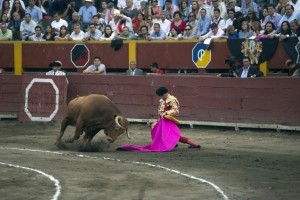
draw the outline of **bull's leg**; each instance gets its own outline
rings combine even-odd
[[[61,140],[62,136],[63,136],[66,129],[69,124],[69,121],[67,117],[65,117],[62,122],[61,126],[60,133],[57,138],[55,144],[56,146]]]
[[[90,144],[93,138],[99,131],[99,130],[91,133],[89,133],[88,138],[88,139],[87,143]]]
[[[75,139],[76,140],[79,139],[81,134],[83,134],[83,122],[80,120],[78,120],[76,124],[76,128],[73,138],[69,138],[64,142],[69,143],[73,143]]]

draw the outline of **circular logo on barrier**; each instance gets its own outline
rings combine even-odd
[[[75,44],[73,48],[71,50],[71,61],[77,69],[78,68],[84,68],[86,66],[90,59],[90,52],[88,48],[87,48],[85,44]]]
[[[211,59],[211,51],[206,49],[208,45],[201,43],[197,43],[194,47],[192,51],[192,59],[197,68],[206,68],[209,63],[210,63]]]

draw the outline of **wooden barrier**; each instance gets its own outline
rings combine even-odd
[[[22,42],[22,55],[14,55],[14,46],[17,43],[9,42],[0,42],[0,68],[14,68],[14,57],[21,57],[22,65],[23,69],[46,69],[49,63],[58,60],[62,61],[65,69],[74,71],[76,68],[72,62],[71,52],[75,45],[85,45],[89,53],[89,58],[86,65],[87,66],[93,63],[93,57],[100,56],[109,71],[116,69],[127,70],[130,59],[136,59],[138,68],[149,69],[149,65],[153,62],[158,62],[160,67],[164,69],[172,69],[176,70],[181,69],[197,69],[192,60],[192,52],[198,41],[125,41],[122,47],[117,52],[112,48],[110,42],[102,41],[97,42],[78,43],[74,42]],[[206,69],[226,69],[230,68],[224,62],[230,55],[226,40],[216,40],[211,47],[211,60]],[[285,51],[281,42],[280,42],[274,54],[270,59],[267,64],[268,69],[286,69],[285,65],[285,61],[289,58]]]

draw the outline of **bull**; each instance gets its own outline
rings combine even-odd
[[[65,142],[67,143],[71,143],[80,138],[80,135],[82,135],[84,131],[85,133],[83,140],[85,144],[89,144],[93,138],[100,130],[104,130],[105,135],[106,135],[109,142],[113,142],[117,137],[125,132],[127,133],[127,136],[130,140],[130,136],[128,130],[128,122],[126,118],[122,115],[120,111],[110,99],[103,95],[92,94],[90,95],[78,97],[70,101],[64,114],[63,121],[62,121],[60,133],[55,143],[56,144],[60,143],[66,129],[68,125],[74,126],[76,127],[75,132],[73,137],[68,138]]]

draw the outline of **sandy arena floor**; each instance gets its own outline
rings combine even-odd
[[[125,135],[120,136],[114,143],[108,144],[102,131],[94,138],[94,152],[87,152],[82,149],[79,141],[59,149],[54,143],[59,130],[59,124],[27,123],[22,124],[16,121],[4,120],[0,122],[0,199],[11,200],[39,199],[88,200],[110,199],[137,200],[168,200],[219,199],[288,200],[299,199],[300,193],[300,132],[277,132],[273,130],[263,130],[243,129],[235,132],[232,128],[195,127],[193,130],[188,127],[181,127],[182,135],[201,143],[202,149],[188,149],[186,144],[180,144],[173,152],[157,153],[143,153],[116,151],[115,148],[124,143],[130,143],[141,145],[150,143],[149,127],[144,124],[130,124],[130,131],[133,138],[129,141]],[[68,127],[64,139],[73,134],[74,127]]]

